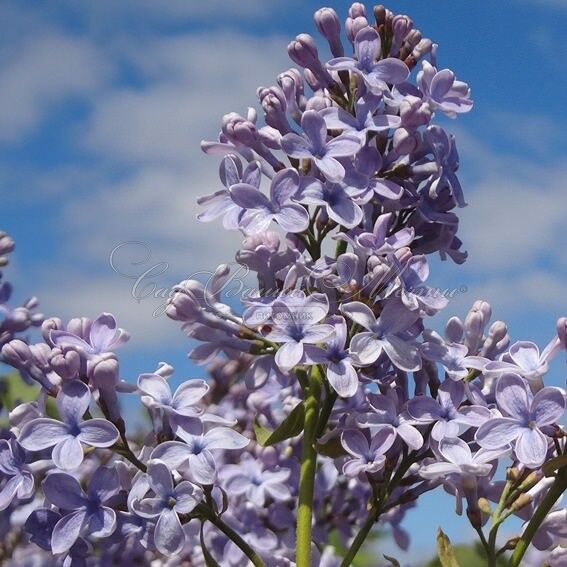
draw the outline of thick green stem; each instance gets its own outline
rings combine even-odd
[[[312,513],[315,479],[317,454],[315,448],[315,444],[317,433],[319,396],[321,392],[322,378],[319,368],[315,366],[312,370],[308,392],[304,402],[305,416],[299,487],[299,500],[297,516],[296,549],[296,567],[311,567],[312,518]]]
[[[567,469],[563,469],[558,472],[555,481],[540,504],[535,511],[528,525],[522,534],[515,548],[509,563],[510,567],[518,567],[520,564],[535,534],[549,512],[557,501],[567,489]]]

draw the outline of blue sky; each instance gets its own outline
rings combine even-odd
[[[23,1],[0,4],[0,225],[17,239],[17,253],[9,272],[19,297],[38,295],[46,315],[95,316],[104,309],[114,312],[134,338],[121,354],[123,377],[132,380],[164,359],[177,366],[177,381],[203,374],[186,360],[187,344],[174,323],[152,314],[163,300],[147,298],[136,302],[132,287],[135,280],[115,272],[108,261],[113,249],[126,242],[144,243],[120,248],[114,257],[116,269],[131,276],[160,265],[143,283],[166,290],[182,278],[233,259],[238,239],[214,225],[197,225],[195,198],[218,188],[216,160],[200,154],[199,140],[216,136],[221,115],[255,105],[256,86],[273,84],[276,74],[290,66],[284,49],[297,32],[313,32],[312,13],[320,2],[265,0],[187,2],[112,1],[43,3]],[[387,7],[411,15],[424,34],[440,44],[439,61],[471,85],[476,109],[446,126],[456,134],[462,165],[461,175],[470,206],[462,213],[462,236],[471,257],[463,267],[434,261],[432,280],[438,287],[465,287],[443,315],[463,314],[476,298],[488,299],[494,307],[494,318],[508,321],[514,338],[533,339],[543,348],[553,333],[556,318],[567,313],[566,291],[567,257],[563,250],[567,201],[564,181],[567,177],[565,93],[567,89],[567,55],[564,43],[567,4],[561,0],[453,1],[400,0]],[[430,547],[435,526],[423,528],[423,511],[409,522],[418,547]],[[553,383],[565,383],[565,357],[552,370]],[[464,520],[447,531],[457,539],[469,536]],[[331,5],[344,15],[349,4],[335,1]],[[444,511],[438,523],[450,523]],[[146,261],[142,251],[152,251]]]

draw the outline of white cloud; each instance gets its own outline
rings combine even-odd
[[[31,36],[21,43],[17,41],[17,49],[4,49],[0,58],[0,91],[2,95],[2,104],[0,108],[0,142],[17,142],[23,139],[37,126],[48,111],[55,105],[77,96],[90,97],[104,84],[109,72],[109,67],[98,51],[85,39],[49,33],[38,37]]]

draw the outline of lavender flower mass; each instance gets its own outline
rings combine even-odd
[[[245,117],[233,111],[223,116],[216,140],[202,142],[203,152],[219,159],[219,186],[198,199],[201,222],[215,222],[242,244],[235,261],[254,275],[257,289],[234,308],[223,295],[231,276],[230,257],[208,281],[186,279],[174,287],[165,312],[194,344],[189,358],[206,369],[207,378],[189,378],[176,389],[169,384],[175,368],[164,362],[140,375],[134,385],[121,375],[117,349],[131,339],[109,312],[92,320],[79,315],[69,321],[37,314],[37,298],[14,308],[10,283],[0,282],[0,360],[38,390],[34,400],[1,409],[8,415],[0,440],[1,565],[46,566],[347,567],[371,550],[370,567],[401,565],[394,557],[380,553],[380,541],[392,539],[402,551],[412,544],[403,520],[426,493],[443,492],[455,500],[455,514],[476,533],[482,566],[531,566],[528,552],[537,549],[538,565],[567,566],[567,510],[561,502],[567,485],[566,389],[545,384],[553,359],[567,349],[567,317],[561,317],[542,352],[535,343],[511,339],[506,323],[493,319],[489,303],[475,300],[464,320],[450,315],[442,333],[433,330],[432,318],[448,307],[448,298],[427,283],[433,256],[461,265],[468,258],[458,234],[459,209],[467,205],[458,175],[457,141],[437,121],[473,110],[469,86],[443,65],[441,49],[418,30],[410,17],[353,3],[344,21],[332,8],[319,8],[313,18],[322,43],[302,32],[287,47],[293,66],[278,75],[273,86],[257,88],[260,112],[250,106]],[[135,399],[148,418],[144,432],[134,432],[120,403],[125,396]],[[436,548],[442,567],[459,565],[441,524]],[[0,232],[0,267],[4,270],[15,245],[9,235]],[[32,328],[41,329],[42,342],[34,343]],[[332,58],[321,58],[326,42]]]

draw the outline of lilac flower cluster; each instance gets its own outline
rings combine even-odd
[[[30,344],[3,333],[2,359],[41,386],[38,400],[12,409],[0,446],[0,508],[8,511],[1,552],[9,565],[31,565],[42,548],[46,564],[80,565],[148,564],[297,567],[350,565],[374,526],[389,531],[402,550],[411,543],[402,521],[423,494],[441,488],[455,498],[457,515],[464,513],[478,534],[490,567],[509,553],[511,566],[525,565],[525,550],[532,544],[552,567],[566,564],[565,513],[559,501],[567,486],[567,445],[564,425],[566,390],[543,384],[550,362],[567,344],[567,318],[559,319],[556,332],[542,353],[531,341],[511,342],[505,323],[491,320],[491,306],[477,300],[464,320],[450,317],[441,335],[430,328],[429,318],[448,305],[443,293],[427,285],[430,253],[463,263],[456,210],[466,204],[457,175],[458,157],[454,138],[432,120],[441,113],[452,118],[473,108],[468,86],[437,64],[438,46],[422,36],[409,17],[355,3],[349,9],[343,41],[339,17],[331,7],[315,12],[315,24],[333,56],[324,61],[312,36],[303,33],[289,44],[288,53],[296,66],[280,74],[275,85],[257,90],[263,116],[225,114],[217,141],[202,143],[205,153],[221,156],[221,189],[200,199],[202,221],[222,220],[223,228],[243,234],[244,240],[236,262],[257,276],[258,292],[242,299],[242,314],[224,302],[232,280],[229,265],[220,265],[208,282],[185,280],[176,287],[166,310],[195,345],[189,358],[208,367],[209,380],[187,379],[173,392],[169,382],[174,370],[165,362],[132,385],[122,380],[116,350],[130,338],[110,314],[64,322],[54,317],[42,322],[43,343]],[[121,393],[138,395],[149,416],[151,431],[139,435],[128,430],[118,401]],[[499,527],[512,514],[525,521],[521,534],[505,542],[498,538]],[[20,331],[7,314],[1,329]],[[31,541],[36,547],[11,545],[11,541]],[[0,255],[11,246],[2,236]]]

